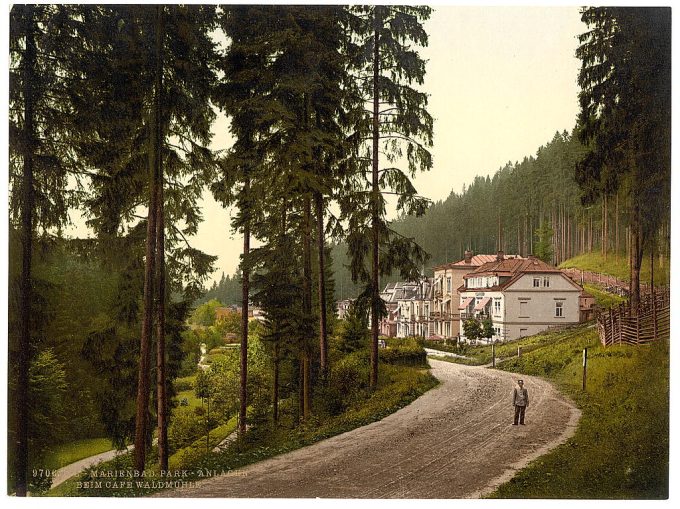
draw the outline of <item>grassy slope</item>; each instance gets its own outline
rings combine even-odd
[[[84,439],[64,444],[57,445],[51,448],[46,454],[43,461],[46,469],[58,469],[76,461],[114,449],[114,447],[109,439],[105,438],[94,438],[92,439]]]
[[[666,340],[644,348],[627,346],[601,348],[594,328],[578,335],[501,364],[501,369],[548,378],[575,401],[582,411],[582,417],[575,435],[565,444],[533,462],[492,495],[498,498],[547,498],[662,499],[668,497],[669,423],[669,344]],[[589,356],[586,391],[582,392],[582,349],[589,347]]]
[[[629,280],[629,268],[627,256],[608,254],[606,261],[599,251],[580,255],[567,260],[560,264],[560,268],[574,268],[611,275],[623,280]],[[661,268],[657,259],[654,266],[655,276],[655,283],[663,283],[668,284],[670,275],[669,264],[667,259]],[[641,282],[651,282],[650,257],[645,257],[642,265],[640,274]]]

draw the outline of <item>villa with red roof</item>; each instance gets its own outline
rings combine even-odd
[[[516,257],[507,258],[500,251],[493,261],[487,261],[463,276],[464,283],[457,289],[460,296],[458,310],[462,321],[468,318],[491,319],[495,333],[493,340],[512,340],[535,334],[554,326],[570,325],[579,323],[580,313],[578,304],[583,289],[568,277],[559,269],[532,256],[525,258]],[[464,339],[463,329],[460,336]]]
[[[445,339],[457,337],[461,333],[460,320],[460,312],[457,305],[460,301],[459,287],[464,284],[464,276],[474,271],[487,263],[496,261],[498,255],[480,254],[474,255],[472,251],[466,250],[462,260],[439,265],[434,267],[434,284],[433,300],[430,312],[430,337],[434,339],[438,338]],[[521,258],[516,255],[505,256],[506,259]]]

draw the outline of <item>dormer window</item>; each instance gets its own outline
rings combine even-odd
[[[533,287],[536,288],[540,287],[540,278],[536,277],[534,277],[533,280]]]

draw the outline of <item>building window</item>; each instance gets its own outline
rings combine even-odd
[[[550,278],[546,276],[546,277],[543,278],[543,286],[546,287],[550,287]]]
[[[563,317],[563,302],[559,301],[555,303],[555,317]]]
[[[447,293],[451,293],[451,277],[447,277]]]
[[[499,315],[500,315],[501,311],[501,303],[500,299],[494,299],[494,314]]]
[[[520,306],[519,317],[523,318],[527,318],[528,316],[528,301],[520,301]]]
[[[534,279],[533,277],[533,287],[538,288],[540,285],[540,278],[535,277]]]

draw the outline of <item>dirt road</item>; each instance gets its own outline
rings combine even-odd
[[[510,373],[431,360],[434,374],[442,383],[408,406],[380,421],[298,450],[249,466],[229,475],[206,480],[192,488],[163,493],[159,496],[183,497],[276,498],[320,497],[325,498],[478,498],[512,477],[515,471],[569,437],[573,433],[581,413],[546,381],[530,377],[523,377],[530,396],[525,426],[512,426],[511,395],[515,377]]]

